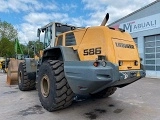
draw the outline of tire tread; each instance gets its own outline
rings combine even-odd
[[[22,64],[22,68],[21,66],[18,70],[18,76],[20,71],[23,72],[23,75],[21,80],[21,84],[18,83],[19,88],[21,91],[25,91],[34,90],[35,88],[35,80],[32,80],[28,79],[27,73],[26,70],[26,66],[25,62],[19,64]]]
[[[74,96],[73,92],[70,87],[68,87],[69,85],[65,77],[64,72],[64,66],[62,61],[56,60],[49,60],[47,61],[49,65],[50,65],[55,76],[54,76],[56,81],[55,82],[55,92],[56,94],[54,99],[55,101],[52,105],[48,106],[44,103],[40,97],[40,101],[43,107],[47,110],[51,112],[56,110],[63,109],[71,105],[73,100],[73,94]],[[68,94],[69,93],[71,94]]]

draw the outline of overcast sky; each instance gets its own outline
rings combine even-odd
[[[37,28],[41,27],[50,22],[55,21],[75,25],[80,27],[81,26],[85,27],[86,26],[95,26],[100,24],[103,19],[105,14],[108,12],[110,15],[109,23],[111,23],[120,18],[156,0],[116,0],[118,1],[112,0],[0,0],[0,17],[1,21],[7,21],[7,22],[12,24],[18,31],[19,39],[21,43],[28,43],[28,41],[35,40],[37,39],[36,34],[37,36]]]

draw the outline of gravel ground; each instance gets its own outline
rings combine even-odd
[[[6,85],[6,74],[0,73],[0,120],[45,120],[43,119],[50,120],[160,120],[160,79],[156,79],[144,78],[134,83],[123,88],[119,88],[113,95],[108,98],[102,99],[95,99],[91,98],[81,99],[74,101],[72,105],[68,108],[54,112],[49,112],[44,109],[41,105],[39,101],[38,94],[36,90],[23,92],[19,90],[17,85],[12,86]]]

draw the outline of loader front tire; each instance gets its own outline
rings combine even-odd
[[[99,98],[105,98],[110,96],[115,93],[115,91],[118,89],[115,87],[109,87],[111,88],[107,88],[97,93],[93,94],[91,94],[92,97]]]
[[[37,84],[38,89],[38,93],[40,101],[43,107],[47,110],[51,112],[56,110],[65,108],[71,105],[73,100],[73,95],[74,95],[65,77],[64,73],[64,69],[63,62],[58,60],[50,60],[43,62],[39,69],[37,81],[38,81],[38,86]]]
[[[18,70],[18,86],[21,91],[25,91],[34,90],[35,88],[35,80],[28,79],[28,76],[26,70],[26,66],[25,62],[21,62],[19,65]]]

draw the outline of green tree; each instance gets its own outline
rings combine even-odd
[[[15,42],[14,40],[16,39],[18,34],[16,29],[14,28],[12,24],[5,22],[7,21],[1,21],[0,19],[0,56],[10,57],[14,57],[15,55],[15,49],[14,51]]]
[[[25,45],[21,44],[21,47],[23,51],[24,55],[28,55],[29,54],[27,45]]]
[[[15,53],[14,48],[14,43],[15,45],[14,41],[10,41],[10,40],[6,38],[2,38],[0,41],[0,56],[7,57],[13,57]]]
[[[12,24],[5,22],[7,21],[1,21],[0,19],[0,39],[5,38],[6,38],[11,41],[14,41],[17,37],[18,34],[17,31]]]
[[[39,42],[37,39],[36,44],[36,51],[39,52],[41,50],[43,50],[44,46],[42,42]]]

